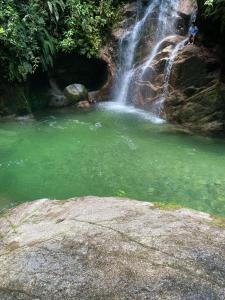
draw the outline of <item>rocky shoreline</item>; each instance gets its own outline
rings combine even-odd
[[[0,278],[0,299],[8,300],[31,299],[49,300],[66,299],[184,299],[206,300],[224,299],[225,291],[225,231],[224,224],[216,225],[215,221],[210,215],[188,209],[166,209],[150,203],[126,199],[89,197],[70,199],[66,201],[51,201],[46,199],[23,204],[9,211],[0,218]]]

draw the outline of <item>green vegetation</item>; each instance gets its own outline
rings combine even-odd
[[[208,19],[210,18],[212,21],[218,23],[220,28],[221,33],[224,33],[225,31],[225,0],[207,0],[202,4],[204,4],[203,15]],[[199,1],[202,2],[201,0]]]
[[[212,224],[216,226],[221,228],[225,228],[225,219],[224,217],[214,216],[213,215],[213,219],[210,223],[209,221],[210,226]]]
[[[34,73],[40,66],[46,70],[53,65],[53,58],[59,52],[68,52],[75,51],[80,54],[90,57],[97,56],[101,47],[104,43],[113,25],[118,19],[120,15],[120,5],[123,0],[23,0],[19,1],[15,0],[2,0],[0,3],[0,48],[1,46],[0,60],[1,68],[0,73],[0,77],[5,78],[9,81],[25,81],[28,75]],[[225,31],[225,0],[199,0],[199,5],[205,18],[218,24],[222,33]]]
[[[40,65],[46,71],[53,63],[53,58],[56,53],[60,51],[68,52],[75,50],[79,53],[88,57],[97,56],[99,50],[112,26],[119,16],[119,5],[120,0],[115,1],[111,0],[53,0],[49,1],[41,0],[3,0],[0,4],[0,45],[1,49],[0,60],[1,67],[0,76],[5,78],[10,81],[25,81],[28,75],[34,73]]]
[[[162,210],[176,210],[184,208],[185,207],[176,203],[171,202],[171,203],[158,202],[154,202],[154,204],[156,208],[160,208]]]

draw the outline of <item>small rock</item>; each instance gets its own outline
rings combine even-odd
[[[78,101],[77,107],[83,109],[88,109],[92,106],[91,105],[89,101],[80,101],[79,103]]]

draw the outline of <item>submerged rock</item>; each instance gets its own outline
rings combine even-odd
[[[200,300],[223,299],[225,294],[225,229],[212,224],[212,218],[207,214],[186,209],[162,210],[157,206],[149,203],[125,199],[109,198],[85,197],[71,199],[67,201],[56,201],[42,200],[24,204],[10,211],[0,218],[0,232],[1,236],[0,245],[0,299],[8,300],[27,299],[134,299],[191,299]]]
[[[64,94],[70,105],[71,104],[75,104],[80,101],[87,100],[88,100],[88,92],[84,85],[80,84],[72,84],[68,86],[67,86],[64,91]]]
[[[82,101],[78,102],[78,103],[77,107],[81,109],[90,109],[91,107],[91,105],[89,101]]]

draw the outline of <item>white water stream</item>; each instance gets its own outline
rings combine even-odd
[[[143,16],[135,25],[131,31],[126,31],[122,38],[120,42],[119,53],[120,60],[115,89],[115,97],[114,95],[115,101],[121,104],[126,104],[127,100],[128,92],[130,83],[133,76],[134,70],[133,71],[134,64],[134,60],[137,47],[142,35],[145,24],[147,20],[151,16],[155,9],[159,4],[161,0],[153,0],[149,5],[146,10]]]
[[[147,26],[149,26],[149,20],[155,24],[155,28],[152,39],[153,47],[151,47],[149,55],[142,65],[139,69],[139,74],[138,78],[141,79],[147,68],[151,67],[152,63],[163,46],[163,43],[168,39],[176,34],[177,8],[178,8],[179,0],[154,0],[149,2],[145,12],[140,20],[136,22],[132,29],[125,32],[120,41],[118,70],[114,90],[114,97],[115,105],[119,107],[129,104],[129,108],[130,106],[133,94],[133,85],[137,70],[135,65],[136,63],[135,59],[141,39]],[[156,110],[154,110],[158,117],[161,110],[162,104],[167,97],[170,75],[173,64],[178,52],[185,43],[186,40],[183,40],[176,45],[175,45],[169,57],[165,67],[163,92],[156,103]],[[147,79],[151,81],[151,78]]]
[[[172,68],[173,64],[174,61],[177,56],[178,52],[182,49],[187,41],[187,39],[184,39],[176,45],[174,49],[172,51],[166,64],[164,74],[164,84],[162,96],[161,98],[163,98],[160,100],[164,101],[168,93],[169,82]]]

